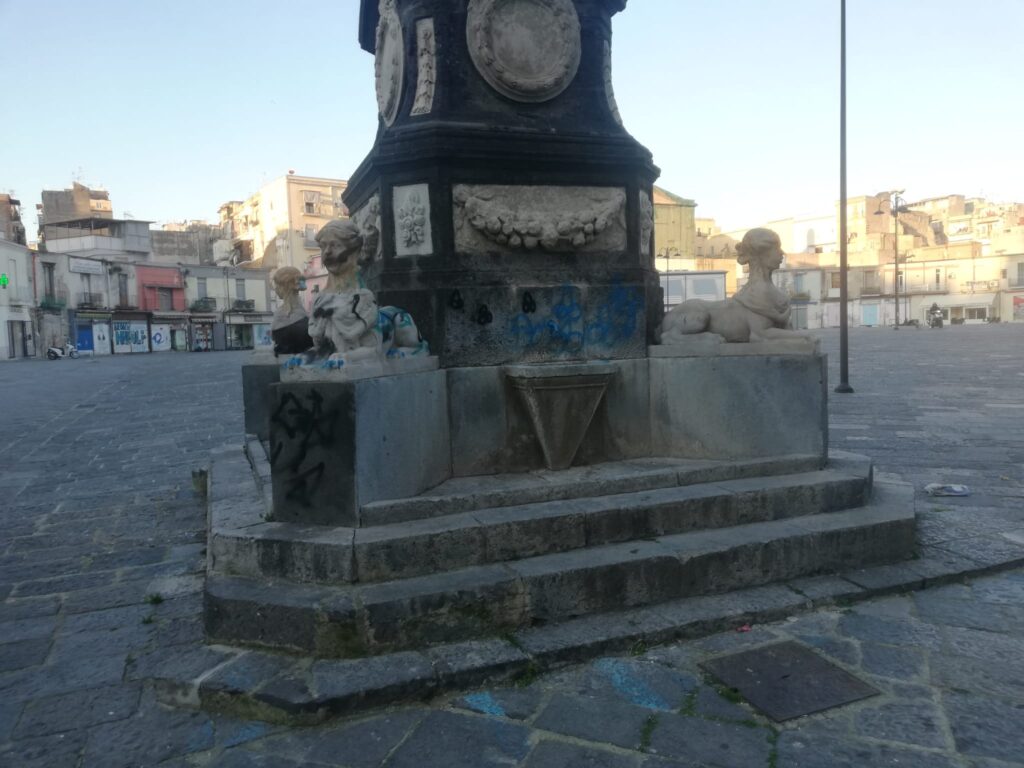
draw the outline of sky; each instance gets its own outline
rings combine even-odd
[[[115,214],[160,222],[199,218],[215,220],[221,202],[249,197],[265,182],[289,172],[347,179],[372,146],[377,124],[372,57],[357,46],[358,0],[301,4],[267,0],[92,0],[0,0],[0,42],[5,72],[0,109],[0,189],[18,195],[32,235],[41,189],[66,189],[74,181],[109,189]],[[839,195],[839,0],[631,0],[613,24],[613,76],[616,96],[626,128],[651,151],[662,172],[658,185],[698,202],[697,216],[715,218],[724,229],[747,227],[790,216],[830,212]],[[848,140],[849,196],[902,188],[910,200],[956,193],[1024,202],[1024,68],[1019,52],[1024,0],[847,0]]]

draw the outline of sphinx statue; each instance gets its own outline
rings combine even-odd
[[[789,299],[771,280],[771,275],[781,264],[784,255],[778,235],[770,229],[756,228],[747,232],[737,249],[737,263],[749,266],[749,278],[746,284],[731,297],[721,301],[687,300],[676,306],[666,314],[658,331],[658,342],[666,345],[683,344],[698,340],[735,343],[758,342],[773,340],[790,340],[812,344],[815,338],[807,333],[790,329],[790,317],[791,311]]]
[[[271,333],[274,345],[274,355],[291,355],[304,352],[313,346],[308,330],[308,317],[299,299],[299,292],[305,288],[302,273],[296,267],[284,266],[275,270],[271,276],[271,283],[281,302],[272,318]]]
[[[328,274],[327,284],[313,303],[309,331],[312,349],[305,356],[291,360],[289,365],[319,365],[326,368],[339,368],[364,362],[389,360],[429,354],[429,347],[420,335],[410,314],[396,307],[379,307],[373,292],[365,287],[359,268],[373,258],[374,243],[363,235],[356,224],[348,220],[332,220],[317,233],[316,239],[321,251],[322,263]]]

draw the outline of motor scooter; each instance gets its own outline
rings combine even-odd
[[[934,309],[929,311],[928,316],[928,324],[930,328],[943,328],[943,314],[941,310]]]
[[[57,346],[52,346],[47,349],[46,355],[49,360],[55,360],[67,357],[75,359],[79,358],[79,353],[75,346],[67,341],[63,347]]]

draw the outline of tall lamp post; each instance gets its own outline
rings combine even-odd
[[[906,200],[900,196],[904,190],[898,190],[892,193],[892,199],[889,213],[893,216],[894,226],[894,282],[895,330],[899,330],[900,325],[899,314],[899,256],[898,247],[899,227],[898,214],[910,211],[906,206]],[[886,214],[880,203],[875,215],[882,215]]]
[[[840,5],[841,16],[840,75],[840,382],[835,388],[836,393],[850,393],[854,391],[849,381],[848,316],[848,247],[847,226],[846,99],[846,0],[841,0]]]

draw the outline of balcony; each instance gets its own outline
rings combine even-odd
[[[217,308],[217,303],[215,298],[211,297],[206,297],[195,300],[190,307],[190,311],[199,313],[206,312],[214,312]]]
[[[232,311],[251,312],[255,310],[255,300],[239,299],[235,299],[232,303]]]
[[[105,301],[102,293],[88,292],[77,293],[77,308],[91,308],[95,309],[105,307]]]
[[[52,311],[61,311],[67,306],[67,293],[61,290],[51,293],[44,293],[40,300],[39,305],[41,309]]]

